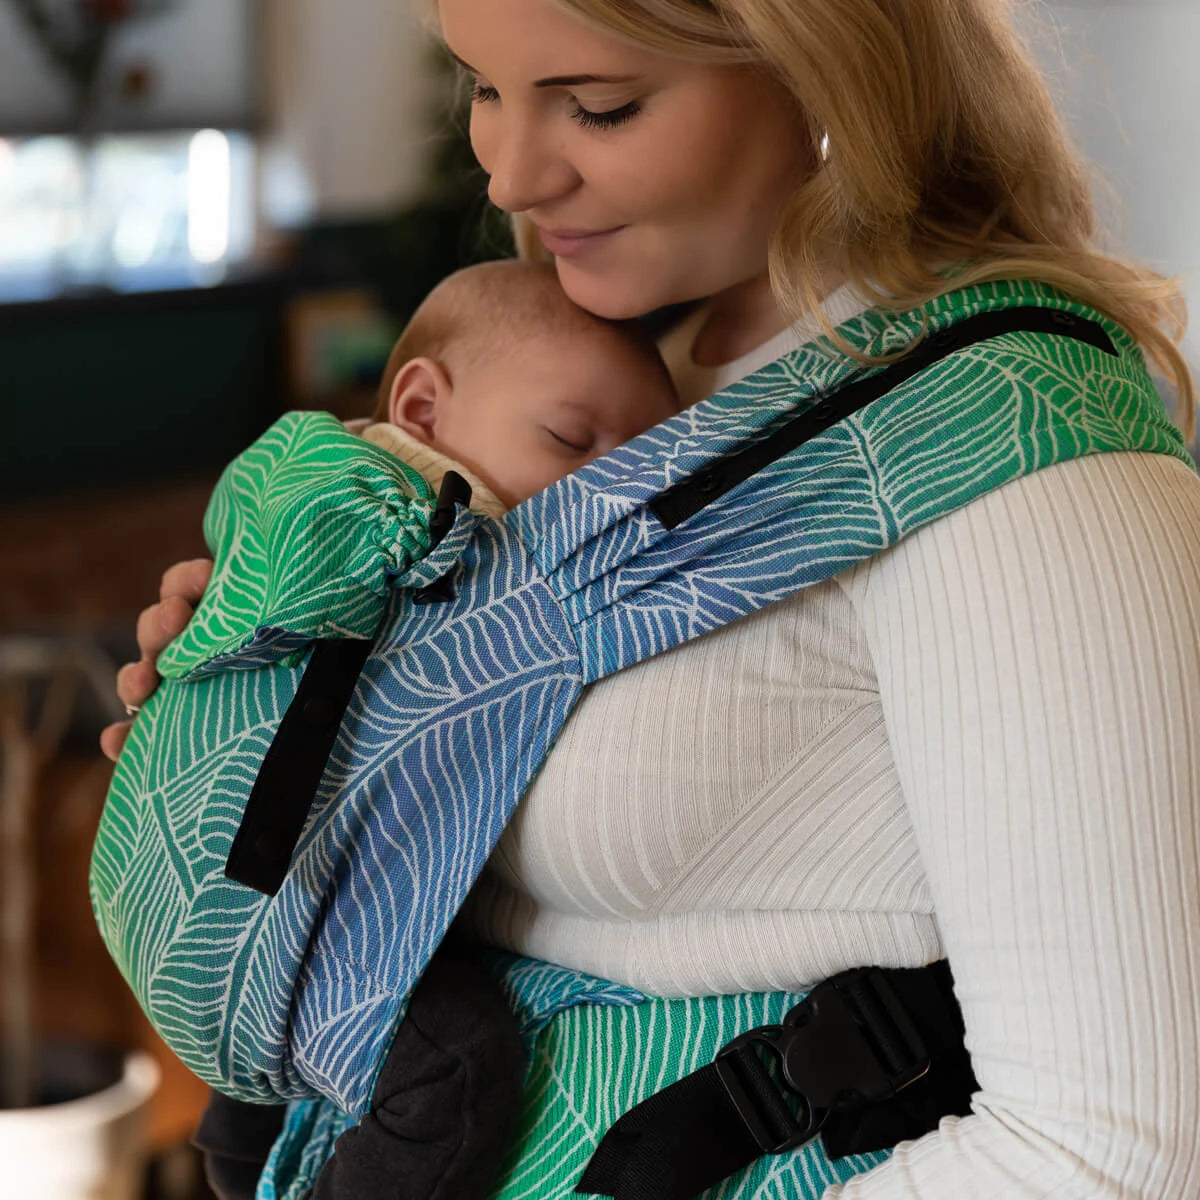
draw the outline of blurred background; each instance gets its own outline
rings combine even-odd
[[[63,1140],[37,1109],[90,1092],[108,1097],[96,1120],[109,1122],[106,1200],[207,1197],[188,1140],[205,1090],[159,1046],[93,932],[87,893],[87,858],[111,769],[95,750],[97,729],[113,716],[112,665],[134,656],[133,624],[167,564],[205,552],[199,522],[218,469],[285,410],[304,406],[363,416],[394,336],[423,295],[444,274],[471,261],[511,253],[504,223],[486,205],[486,182],[471,160],[455,76],[404,0],[0,0],[0,1031],[0,1164],[7,1175],[44,1135]],[[1098,167],[1097,188],[1112,244],[1183,279],[1194,309],[1200,310],[1200,76],[1200,5],[1193,0],[1055,0],[1029,6],[1031,32],[1063,108]],[[30,1054],[42,1041],[53,1044],[45,1071]]]

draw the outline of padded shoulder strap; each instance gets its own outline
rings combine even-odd
[[[951,355],[979,343],[1014,333],[1041,333],[1085,343],[1116,359],[1117,349],[1101,324],[1064,310],[1024,307],[975,315],[923,340],[913,351],[878,373],[851,379],[750,446],[730,452],[704,470],[677,483],[655,498],[648,507],[668,531],[690,519],[735,487],[841,421],[852,416]]]
[[[592,681],[785,598],[891,546],[907,534],[1026,473],[1085,454],[1125,450],[1160,451],[1191,461],[1150,380],[1139,350],[1119,327],[1053,293],[1015,291],[990,306],[947,305],[927,318],[929,334],[903,359],[880,371],[811,347],[795,353],[623,448],[629,470],[618,476],[610,455],[601,489],[589,490],[587,468],[512,515],[559,598],[579,640],[587,681]],[[872,352],[889,348],[886,328],[859,342]],[[922,331],[910,313],[903,329]]]

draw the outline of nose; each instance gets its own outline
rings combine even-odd
[[[488,195],[493,204],[506,212],[523,212],[545,204],[571,191],[578,184],[578,175],[562,150],[551,142],[546,131],[533,122],[494,113],[488,121],[489,129],[479,131],[473,139],[480,164],[489,175]]]

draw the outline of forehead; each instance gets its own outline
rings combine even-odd
[[[601,424],[625,423],[630,419],[641,421],[650,395],[662,394],[664,404],[673,405],[673,397],[654,361],[617,330],[600,328],[590,335],[586,331],[536,338],[519,359],[533,406],[554,406]]]
[[[575,384],[599,372],[623,367],[631,353],[619,336],[598,323],[594,326],[572,324],[549,329],[543,325],[512,337],[507,358],[512,369],[526,373],[541,386],[552,386],[557,381],[564,385]]]
[[[621,38],[543,0],[438,0],[437,11],[443,39],[450,51],[472,70],[489,74],[502,72],[539,78],[567,74],[586,65],[588,72],[647,70],[670,61],[666,56]]]
[[[622,374],[642,369],[644,359],[620,333],[597,322],[596,328],[573,325],[551,330],[540,328],[523,333],[512,330],[504,353],[491,361],[507,378],[519,378],[540,394],[559,394],[566,401],[591,383],[618,372]]]

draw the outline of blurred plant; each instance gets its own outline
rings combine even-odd
[[[434,46],[436,69],[443,80],[441,107],[443,119],[431,165],[431,177],[435,199],[458,207],[464,216],[462,254],[470,261],[510,256],[514,250],[509,217],[491,203],[487,194],[487,176],[476,160],[469,138],[471,95],[458,67],[441,44]]]
[[[434,47],[431,128],[426,189],[421,199],[380,222],[325,222],[306,231],[299,251],[306,263],[324,279],[368,285],[392,319],[402,326],[430,290],[453,270],[484,260],[509,257],[515,252],[508,217],[489,202],[486,176],[475,160],[468,137],[469,95],[461,85],[453,61],[442,47]]]
[[[388,224],[385,234],[388,278],[381,280],[380,294],[388,309],[405,320],[428,291],[452,270],[485,260],[509,257],[515,252],[508,217],[489,202],[486,175],[475,159],[468,136],[470,93],[463,87],[458,68],[442,46],[434,46],[434,73],[439,85],[434,88],[434,134],[426,197],[400,212]]]
[[[120,25],[176,7],[180,0],[58,0],[8,0],[42,49],[51,64],[68,82],[74,96],[76,131],[86,135],[96,107],[98,84],[111,37]]]

